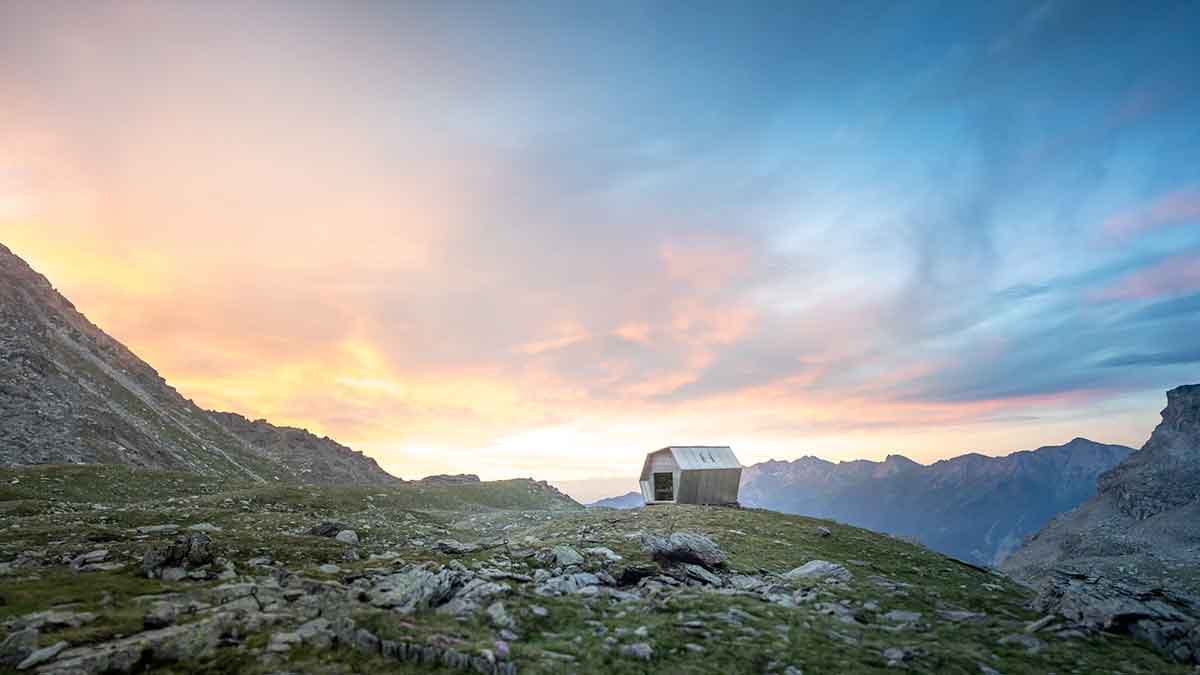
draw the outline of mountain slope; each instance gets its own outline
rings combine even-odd
[[[588,507],[599,508],[628,509],[636,508],[644,506],[644,499],[641,493],[636,491],[632,491],[623,495],[615,497],[610,497],[598,500],[587,505]]]
[[[1162,420],[1144,446],[1099,478],[1097,494],[1074,510],[1057,517],[1004,563],[1004,570],[1041,588],[1044,607],[1103,623],[1121,622],[1180,659],[1200,662],[1200,385],[1188,385],[1169,390]]]
[[[1078,505],[1094,492],[1096,477],[1133,451],[1125,446],[1100,444],[1078,437],[1069,443],[994,458],[972,453],[925,466],[898,455],[890,455],[884,462],[858,461],[834,463],[808,456],[791,462],[769,461],[745,468],[739,500],[746,505],[831,519],[889,533],[912,537],[935,549],[968,561],[993,565],[1019,546],[1024,537],[1050,520],[1054,515]]]
[[[279,429],[263,423],[251,423],[240,416],[206,412],[179,394],[149,365],[89,321],[41,275],[0,244],[0,465],[29,464],[118,464],[256,481],[277,480],[316,483],[363,482],[385,483],[395,480],[365,456],[298,430]]]

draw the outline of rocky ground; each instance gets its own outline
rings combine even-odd
[[[586,511],[545,484],[525,480],[488,483],[448,481],[362,488],[233,486],[195,476],[143,472],[115,467],[44,467],[0,472],[0,669],[44,673],[162,672],[698,672],[811,673],[892,671],[992,673],[1191,672],[1126,636],[1114,636],[1033,610],[1031,591],[996,573],[966,565],[901,540],[834,523],[749,509],[686,507]]]

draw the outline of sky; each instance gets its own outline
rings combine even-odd
[[[92,320],[133,349],[197,404],[327,433],[407,478],[443,471],[570,480],[636,476],[646,451],[671,444],[731,444],[744,464],[774,458],[879,459],[896,452],[924,463],[970,451],[996,455],[1085,437],[1140,446],[1158,420],[1166,388],[1200,380],[1200,7],[1196,2],[598,2],[292,2],[3,3],[0,7],[0,240],[42,272]]]

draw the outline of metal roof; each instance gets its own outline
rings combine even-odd
[[[729,446],[670,446],[662,450],[669,450],[681,470],[729,469],[742,467]]]

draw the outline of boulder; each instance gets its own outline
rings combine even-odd
[[[437,606],[453,597],[459,574],[447,569],[436,573],[420,568],[415,568],[402,573],[390,575],[380,580],[366,592],[367,601],[377,607],[394,609],[403,613],[409,613]]]
[[[579,565],[583,563],[584,559],[574,548],[564,545],[557,545],[551,550],[551,554],[556,564],[562,567],[568,567],[574,565]]]
[[[643,550],[656,560],[669,563],[688,563],[697,564],[709,569],[723,565],[728,557],[709,537],[694,533],[678,532],[665,537],[648,534],[643,535],[641,539]]]
[[[849,570],[842,565],[822,560],[812,560],[804,565],[796,568],[784,574],[784,578],[795,579],[849,581],[853,576]]]
[[[466,544],[450,538],[445,540],[441,540],[435,543],[434,548],[437,552],[453,555],[463,555],[472,553],[478,551],[479,547],[474,544]]]
[[[1090,628],[1118,634],[1128,634],[1147,641],[1161,651],[1184,663],[1200,663],[1200,601],[1190,596],[1161,588],[1132,586],[1113,581],[1104,577],[1088,575],[1060,568],[1048,574],[1039,587],[1033,606],[1040,612],[1059,614],[1074,622]]]
[[[189,532],[178,535],[170,545],[152,547],[145,552],[142,563],[143,574],[150,578],[164,578],[164,570],[170,568],[187,568],[204,566],[214,562],[214,546],[210,537],[205,532]]]
[[[330,538],[336,537],[341,532],[349,529],[347,525],[334,521],[325,521],[307,531],[307,535]]]
[[[346,529],[338,532],[335,537],[335,540],[339,542],[351,545],[359,545],[359,538],[357,534],[354,530]]]

